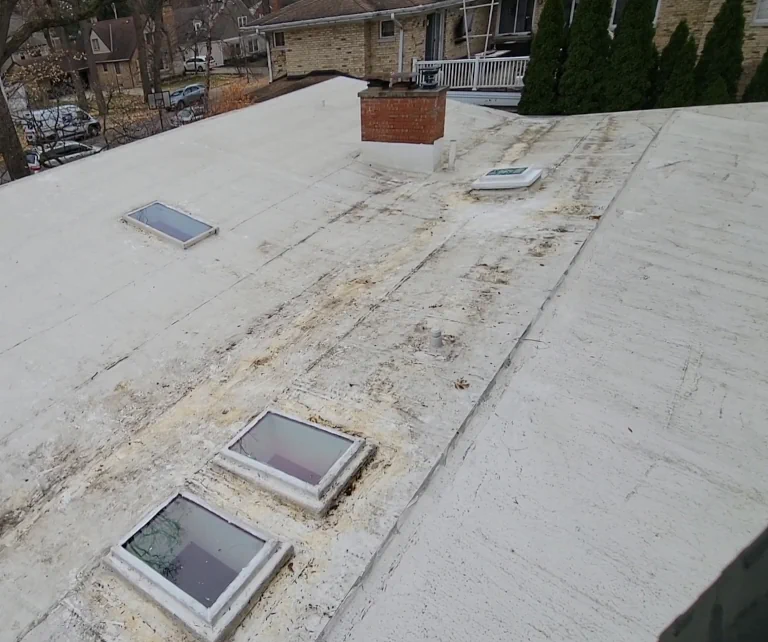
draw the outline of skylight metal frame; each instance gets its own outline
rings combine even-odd
[[[324,515],[338,496],[348,485],[359,470],[375,453],[375,446],[363,439],[305,419],[293,416],[274,409],[267,409],[248,422],[213,459],[214,463],[227,470],[266,490],[271,492],[317,516]],[[267,464],[234,451],[232,447],[270,413],[288,420],[294,421],[350,441],[350,446],[334,463],[316,485],[303,481]]]
[[[207,642],[221,642],[252,608],[274,577],[293,554],[293,545],[280,541],[268,533],[252,526],[213,507],[200,498],[184,491],[174,493],[159,505],[146,513],[134,528],[111,549],[105,562],[129,583],[154,601],[163,609],[187,627],[199,638]],[[125,548],[127,542],[166,508],[176,497],[181,497],[195,504],[265,543],[246,567],[242,569],[211,607],[206,607],[160,574]]]
[[[219,227],[208,221],[193,215],[187,212],[182,209],[161,201],[155,200],[122,215],[121,219],[125,222],[182,248],[187,249],[210,236],[218,234]],[[186,241],[182,241],[134,218],[133,215],[153,205],[159,205],[177,212],[209,227],[210,228]]]

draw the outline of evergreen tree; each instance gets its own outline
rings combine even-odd
[[[736,99],[739,79],[742,72],[744,27],[745,23],[742,0],[725,0],[719,11],[707,36],[695,72],[696,96],[698,104],[714,104],[722,102],[732,102]]]
[[[619,111],[640,109],[647,105],[652,91],[652,82],[657,56],[654,43],[655,30],[653,24],[655,9],[655,0],[628,0],[623,12],[612,43],[606,83],[606,107],[608,111]]]
[[[610,50],[610,38],[608,30],[612,5],[610,0],[581,0],[575,12],[574,20],[568,36],[568,51],[558,89],[560,111],[565,114],[576,114],[600,111],[604,105],[605,76],[608,65]]]
[[[557,113],[557,85],[561,61],[561,52],[564,46],[565,34],[564,11],[562,0],[546,0],[540,17],[537,31],[532,44],[531,57],[525,76],[525,83],[522,97],[518,109],[519,113],[545,115]]]
[[[658,97],[659,77],[660,54],[654,43],[653,52],[653,60],[650,78],[650,88],[643,106],[644,109],[650,109],[654,108]]]
[[[745,102],[761,102],[768,101],[768,50],[766,50],[759,65],[752,79],[745,90],[742,100]]]
[[[657,103],[660,96],[665,92],[668,81],[686,43],[691,35],[687,21],[683,20],[678,23],[667,44],[662,51],[659,62],[654,91],[656,95]]]
[[[662,52],[658,75],[658,97],[655,107],[660,108],[667,108],[687,106],[694,104],[696,92],[694,78],[697,50],[695,41],[689,30],[686,22],[682,21],[676,29],[666,47]]]

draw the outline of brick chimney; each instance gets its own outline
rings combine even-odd
[[[443,147],[447,88],[426,89],[395,85],[394,87],[370,87],[359,93],[361,104],[361,116],[362,160],[371,164],[385,166],[407,171],[431,173],[439,166]]]

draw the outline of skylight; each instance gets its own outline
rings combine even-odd
[[[491,169],[473,183],[472,188],[477,190],[500,189],[511,189],[528,187],[538,180],[542,174],[542,170],[530,167],[520,166],[514,167],[506,167]]]
[[[218,642],[234,627],[292,553],[292,547],[220,513],[192,495],[181,493],[170,498],[143,521],[112,550],[108,561],[114,569],[203,638],[211,642]]]
[[[266,411],[246,426],[215,459],[217,464],[317,514],[323,514],[364,462],[373,452],[373,448],[362,440],[318,424],[305,421],[272,411]]]
[[[218,232],[218,228],[162,203],[154,202],[124,216],[123,220],[149,232],[153,233],[165,239],[180,245],[185,249],[207,237]]]

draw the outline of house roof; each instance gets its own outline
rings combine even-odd
[[[111,51],[106,53],[93,53],[96,63],[130,60],[136,49],[136,35],[132,17],[122,18],[99,21],[92,25],[92,32],[98,35]]]
[[[242,0],[228,0],[214,22],[211,35],[214,40],[228,40],[240,37],[240,29],[237,23],[237,17],[251,17],[248,7]],[[198,42],[208,37],[203,30],[194,31],[194,21],[199,20],[205,25],[207,10],[205,6],[192,6],[174,9],[174,20],[176,27],[177,36],[179,44],[193,44],[197,35]]]
[[[655,640],[768,524],[768,457],[766,335],[768,220],[763,216],[768,199],[764,178],[768,163],[757,142],[768,135],[768,104],[638,113],[635,121],[617,114],[587,118],[597,129],[578,140],[576,120],[565,119],[530,145],[523,162],[550,167],[558,163],[555,141],[570,140],[575,157],[591,148],[623,165],[628,144],[648,148],[623,167],[572,177],[593,195],[603,181],[625,177],[593,233],[496,376],[494,388],[455,442],[406,520],[400,520],[384,554],[322,635],[327,642],[413,640]],[[709,637],[757,641],[766,639],[767,537],[762,536],[703,599],[696,618],[684,617],[665,639],[700,641]],[[544,212],[550,208],[531,194],[506,213],[526,219],[527,206]],[[720,605],[725,634],[717,627],[715,603]],[[564,179],[561,166],[550,175]]]
[[[286,27],[319,21],[344,21],[364,19],[366,15],[378,12],[427,12],[436,5],[452,5],[461,4],[461,0],[299,0],[294,3],[255,21],[253,25],[269,30],[278,27]]]
[[[765,313],[765,139],[768,105],[534,119],[449,101],[445,137],[457,140],[456,169],[422,177],[361,164],[359,81],[341,78],[122,147],[0,187],[0,240],[0,459],[0,576],[5,638],[27,642],[105,640],[189,640],[182,626],[103,565],[104,554],[153,507],[181,488],[294,544],[295,553],[230,639],[286,640],[507,639],[650,639],[764,526],[768,490],[764,410],[767,405]],[[378,445],[376,457],[326,519],[311,519],[210,463],[212,457],[266,406],[341,427]],[[185,251],[121,222],[122,215],[158,199],[219,226],[219,233]],[[548,172],[534,190],[486,195],[470,192],[471,181],[488,168],[523,162],[544,166]],[[431,329],[443,330],[443,348],[430,348]]]
[[[47,42],[42,32],[36,32],[22,45],[21,50],[36,47],[46,46]],[[10,36],[22,26],[24,22],[24,18],[18,14],[12,13],[10,18],[8,36]]]

